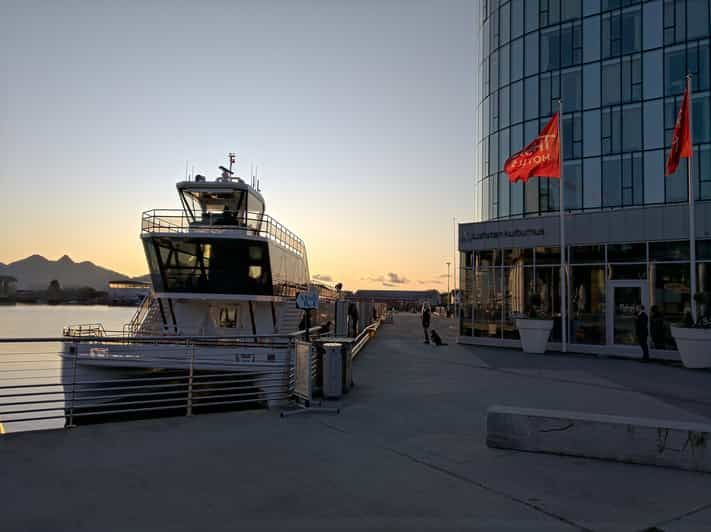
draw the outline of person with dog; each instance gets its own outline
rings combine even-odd
[[[429,330],[431,318],[431,315],[429,307],[425,305],[423,308],[422,317],[422,328],[423,326],[425,340],[424,341],[425,345],[430,343],[429,334]]]

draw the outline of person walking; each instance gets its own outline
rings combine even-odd
[[[348,313],[348,324],[349,336],[356,337],[358,333],[358,323],[359,317],[357,305],[355,302],[350,302],[348,308],[347,315]]]
[[[422,328],[423,326],[425,340],[424,341],[425,345],[430,343],[429,334],[429,329],[430,325],[431,315],[429,307],[425,305],[422,312]]]
[[[649,320],[647,315],[644,311],[644,306],[638,304],[635,322],[636,335],[643,354],[643,362],[649,362],[650,360],[648,345],[648,326]]]

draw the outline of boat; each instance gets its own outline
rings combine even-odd
[[[143,211],[140,236],[150,272],[151,290],[122,331],[108,331],[100,324],[72,325],[63,330],[62,371],[68,415],[75,417],[96,415],[107,402],[137,403],[158,384],[169,390],[173,384],[176,406],[183,408],[185,378],[197,389],[200,376],[213,384],[221,377],[233,384],[238,376],[240,391],[271,406],[283,404],[290,377],[293,339],[309,333],[305,329],[326,333],[332,329],[339,292],[326,285],[311,283],[305,243],[295,234],[265,212],[265,202],[255,178],[248,183],[233,172],[234,154],[230,154],[228,167],[219,166],[220,174],[211,180],[199,174],[176,183],[181,209]],[[296,305],[296,296],[305,291],[318,294],[319,307],[307,317]],[[163,398],[155,408],[173,404]],[[140,382],[143,387],[134,389],[132,382]],[[141,400],[141,408],[153,408]]]

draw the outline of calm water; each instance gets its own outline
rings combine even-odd
[[[0,338],[60,337],[64,326],[74,324],[102,323],[107,330],[120,330],[132,317],[136,309],[131,307],[17,305],[13,306],[0,306]],[[58,354],[61,348],[59,343],[0,343],[0,396],[16,393],[61,391],[60,380],[60,366]],[[0,415],[0,419],[35,417],[58,415],[60,411],[38,412],[27,414],[6,414],[12,411],[34,409],[38,410],[63,406],[61,393],[35,396],[15,397],[0,397]],[[5,432],[64,426],[63,419],[4,423]],[[9,406],[7,402],[36,401],[35,404]],[[17,388],[24,385],[49,385],[35,388]]]

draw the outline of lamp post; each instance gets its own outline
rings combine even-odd
[[[447,278],[448,282],[447,289],[447,313],[449,313],[450,309],[451,298],[450,287],[450,268],[451,262],[447,261],[449,262],[446,262],[448,269]]]

